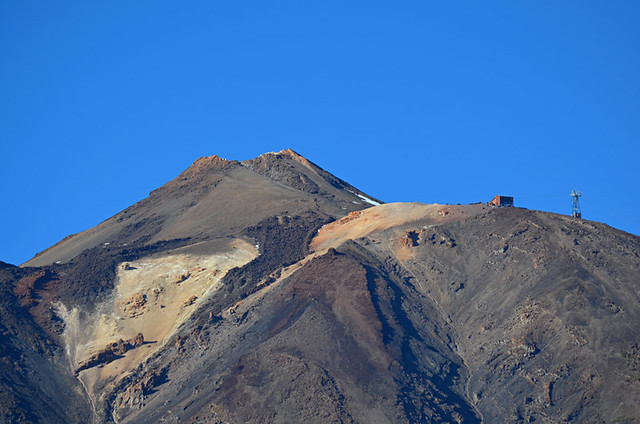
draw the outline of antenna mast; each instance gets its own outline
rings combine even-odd
[[[573,198],[573,201],[572,212],[571,216],[577,218],[581,218],[581,210],[579,202],[579,199],[582,195],[582,191],[572,190],[570,194]]]

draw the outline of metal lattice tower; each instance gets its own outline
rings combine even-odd
[[[572,212],[571,216],[577,218],[581,218],[581,210],[580,206],[579,199],[582,195],[582,191],[572,190],[570,194],[573,198],[573,201]]]

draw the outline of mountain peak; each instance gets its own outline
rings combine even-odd
[[[283,158],[289,158],[294,160],[310,168],[314,166],[312,162],[307,159],[303,156],[296,152],[292,149],[284,149],[278,152],[268,152],[261,155],[257,158],[251,160],[253,161],[261,159],[265,159],[269,157]]]
[[[301,157],[303,156],[293,150],[288,148],[289,149],[283,149],[278,152],[268,152],[264,153],[258,157],[268,155],[284,155],[292,157]]]
[[[318,166],[314,164],[303,156],[291,149],[285,149],[279,152],[280,155],[289,157],[301,163],[309,168],[313,169],[315,166],[315,168],[319,168]]]
[[[193,162],[192,166],[201,166],[222,164],[226,164],[231,163],[236,161],[231,161],[214,154],[210,156],[204,156],[200,157]]]
[[[258,224],[262,219],[281,214],[304,214],[312,211],[326,217],[338,218],[347,213],[365,208],[378,203],[362,192],[317,166],[289,148],[277,153],[266,153],[254,159],[244,161],[228,160],[216,155],[200,157],[177,177],[155,190],[147,197],[99,225],[82,233],[71,236],[36,256],[25,264],[29,266],[47,265],[58,261],[65,263],[85,250],[99,246],[130,245],[134,242],[145,245],[161,241],[191,237],[201,239],[226,235],[238,229]]]
[[[10,336],[0,338],[0,373],[0,422],[18,422],[22,416],[38,422],[142,423],[166,421],[197,422],[514,422],[623,422],[639,416],[640,304],[636,281],[640,262],[640,238],[597,223],[556,214],[488,204],[452,205],[401,203],[379,205],[370,197],[289,149],[240,162],[210,156],[199,158],[182,174],[136,204],[91,229],[63,240],[20,268],[0,263],[0,320]]]
[[[300,161],[307,161],[308,163],[308,160],[298,153],[291,149],[284,149],[279,152],[275,154],[277,155],[286,156],[294,159]]]
[[[225,171],[241,164],[241,162],[234,160],[230,160],[223,158],[216,154],[209,156],[202,156],[195,160],[179,177],[188,177],[198,175],[204,172],[217,171]],[[247,160],[242,162],[243,164],[258,161],[267,161],[273,158],[286,159],[292,159],[310,168],[314,166],[311,162],[298,153],[291,149],[284,149],[278,152],[268,152],[261,155],[256,158]]]
[[[185,177],[194,176],[214,169],[217,170],[225,170],[233,167],[239,165],[239,161],[224,159],[217,155],[210,156],[204,156],[195,160],[190,167],[185,170],[179,177]]]

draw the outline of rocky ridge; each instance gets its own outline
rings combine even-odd
[[[198,159],[190,168],[143,200],[96,227],[63,240],[20,267],[0,263],[0,413],[0,422],[215,422],[516,422],[631,422],[640,417],[640,287],[640,238],[597,223],[521,208],[497,208],[484,204],[466,205],[382,204],[288,149],[239,163],[214,156]]]

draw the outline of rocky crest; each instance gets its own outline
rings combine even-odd
[[[610,423],[640,420],[640,290],[640,238],[597,223],[544,212],[485,205],[430,205],[406,203],[382,204],[294,152],[287,150],[240,162],[207,156],[141,201],[95,227],[61,241],[21,267],[0,264],[0,422],[96,423],[197,422],[231,423],[306,422]]]

